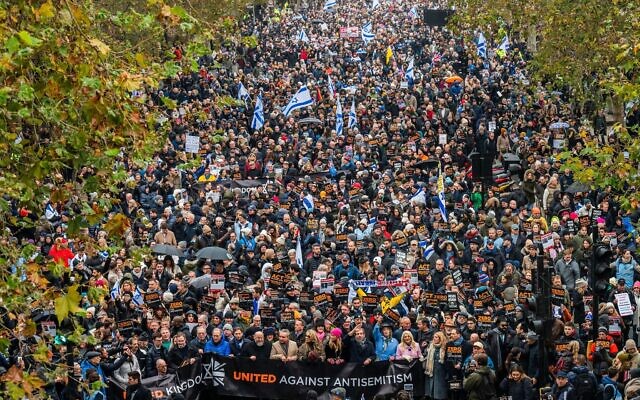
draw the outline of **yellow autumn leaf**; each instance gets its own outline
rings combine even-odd
[[[127,72],[120,73],[119,79],[123,88],[128,91],[138,90],[142,85],[142,81],[140,76],[128,74]]]
[[[107,55],[110,51],[110,50],[109,46],[105,44],[105,43],[98,39],[93,38],[89,40],[90,45],[94,47],[97,50],[103,55]]]
[[[47,2],[41,5],[36,12],[36,15],[40,17],[40,18],[47,19],[51,18],[55,16],[55,9],[51,1],[47,1]]]

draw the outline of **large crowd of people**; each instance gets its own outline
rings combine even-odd
[[[637,349],[640,290],[640,267],[634,258],[639,238],[633,227],[640,214],[622,210],[616,195],[606,188],[581,187],[557,157],[560,151],[579,151],[588,136],[609,140],[604,113],[584,114],[566,96],[530,82],[526,67],[528,50],[514,39],[507,50],[495,50],[506,32],[486,32],[487,57],[479,56],[477,43],[423,22],[424,9],[448,8],[444,2],[339,0],[329,11],[318,1],[292,8],[281,4],[259,7],[239,23],[244,33],[258,37],[258,46],[227,46],[200,60],[200,72],[165,81],[160,89],[141,94],[149,107],[163,104],[163,96],[176,101],[177,109],[166,111],[167,141],[150,162],[141,166],[122,152],[119,162],[129,172],[116,210],[130,220],[130,229],[116,241],[98,224],[88,228],[89,241],[66,236],[70,205],[46,201],[33,241],[41,253],[64,265],[65,274],[47,279],[60,289],[78,283],[82,291],[82,333],[92,338],[74,348],[75,369],[46,387],[51,397],[63,400],[148,398],[143,379],[168,374],[208,353],[231,357],[333,364],[415,360],[424,367],[425,392],[412,396],[432,400],[552,397],[561,400],[615,400],[640,396],[640,354]],[[32,352],[43,340],[50,349],[51,363],[68,359],[66,337],[55,333],[55,315],[39,310],[36,336],[14,339],[1,364],[35,371],[43,361]],[[531,322],[541,313],[532,306],[540,253],[552,268],[553,338],[544,338]],[[612,278],[596,310],[589,278],[594,235],[612,248]],[[308,88],[314,103],[285,116],[282,110],[301,87]],[[473,179],[471,168],[474,151],[494,167],[485,183]],[[259,95],[264,103],[264,126],[253,130],[254,105]],[[223,257],[197,255],[211,246],[227,250]],[[617,294],[627,293],[632,313],[620,309]],[[105,290],[103,299],[89,301],[92,287]],[[79,383],[99,381],[106,385],[91,392]],[[368,22],[374,39],[363,41],[362,29]],[[221,104],[225,96],[243,99],[240,103]],[[344,400],[345,390],[336,387],[330,394]],[[343,129],[336,126],[336,114],[344,119]],[[154,250],[141,260],[141,249]],[[354,124],[347,123],[353,104]],[[591,323],[598,319],[597,339]],[[539,365],[544,352],[549,365]],[[630,117],[638,119],[637,106]]]

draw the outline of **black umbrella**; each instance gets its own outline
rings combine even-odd
[[[183,257],[184,255],[183,251],[178,248],[175,246],[168,245],[164,244],[160,244],[152,247],[152,252],[158,254],[174,256]]]
[[[589,186],[580,182],[573,182],[565,191],[565,192],[573,194],[580,192],[589,192],[590,190]]]
[[[418,169],[422,169],[424,170],[437,168],[437,167],[439,163],[437,159],[428,159],[430,160],[421,161],[415,164],[414,168]]]
[[[201,249],[196,253],[196,257],[199,259],[222,260],[230,260],[232,257],[228,253],[226,249],[219,247],[206,247]]]

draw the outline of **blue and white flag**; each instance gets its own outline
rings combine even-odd
[[[313,212],[314,210],[314,199],[312,195],[312,194],[309,193],[304,197],[302,202],[304,207],[308,213]]]
[[[373,0],[372,3],[371,9],[374,10],[380,6],[380,4],[379,0]]]
[[[510,48],[510,44],[509,40],[508,35],[505,35],[505,36],[502,40],[498,48],[498,50],[503,50],[501,51],[507,52]]]
[[[356,98],[352,99],[352,103],[351,108],[349,114],[348,129],[353,129],[357,127],[357,119],[355,103],[355,99]]]
[[[415,6],[414,6],[410,9],[409,13],[409,17],[413,19],[415,19],[419,18],[419,16],[417,10]]]
[[[337,102],[336,115],[336,132],[338,136],[342,136],[343,134],[343,127],[344,123],[342,107],[340,102],[339,97],[337,97],[336,102]]]
[[[245,103],[250,99],[250,95],[248,91],[245,87],[242,82],[239,83],[238,94],[238,100],[243,100]]]
[[[408,68],[407,69],[405,73],[405,78],[410,86],[413,85],[414,79],[414,59],[412,58],[409,62]]]
[[[434,255],[435,251],[432,243],[431,245],[427,246],[423,254],[423,258],[426,260],[428,260]]]
[[[253,130],[259,130],[264,124],[264,110],[262,96],[261,92],[257,97],[254,112],[251,126]]]
[[[444,176],[442,172],[440,165],[439,167],[439,173],[437,185],[438,204],[441,215],[444,222],[448,222],[445,197],[444,194]]]
[[[486,59],[487,56],[486,39],[482,32],[480,32],[478,37],[477,40],[477,55],[481,57]]]
[[[332,10],[337,4],[337,0],[327,0],[324,5],[324,10]]]
[[[364,43],[367,44],[374,39],[375,39],[375,33],[373,33],[372,29],[372,24],[373,23],[369,22],[368,23],[364,25],[361,29],[361,37]]]
[[[120,280],[116,281],[116,282],[111,290],[110,295],[111,299],[114,300],[120,295]]]
[[[144,301],[143,297],[138,288],[136,286],[136,288],[133,294],[132,299],[133,303],[138,306],[143,305]],[[110,293],[110,296],[112,300],[114,300],[118,297],[120,296],[120,286],[122,279],[116,282]]]
[[[333,100],[335,96],[335,88],[330,75],[328,75],[327,78],[328,89],[329,93],[329,97]]]
[[[310,40],[305,31],[304,28],[301,28],[301,29],[297,36],[297,40],[299,41],[306,42],[308,43]]]
[[[296,262],[300,268],[301,266],[302,268],[304,261],[301,246],[300,238],[298,236],[296,247]]]
[[[286,118],[291,114],[290,113],[297,109],[304,108],[313,104],[310,92],[306,86],[302,86],[298,91],[292,98],[287,105],[282,111]]]

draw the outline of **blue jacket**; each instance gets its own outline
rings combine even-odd
[[[213,340],[209,340],[206,344],[204,348],[204,353],[213,353],[224,356],[228,356],[231,352],[229,344],[226,340],[222,339],[218,344],[214,344]]]
[[[380,328],[378,324],[376,324],[373,329],[373,334],[375,346],[375,350],[377,358],[377,361],[384,361],[389,360],[390,357],[395,356],[397,350],[398,342],[395,338],[385,339],[380,331]]]

